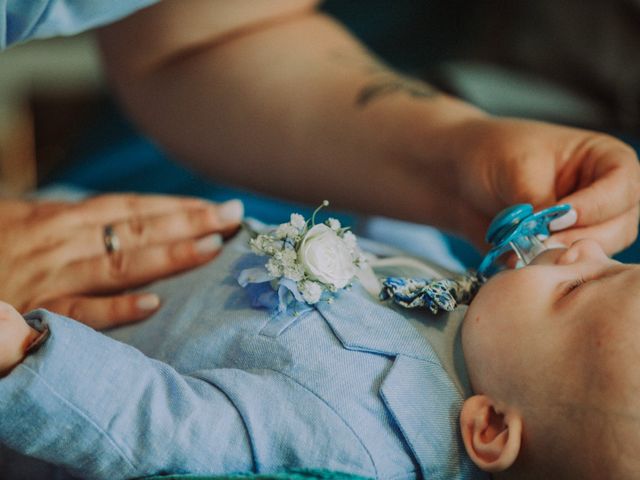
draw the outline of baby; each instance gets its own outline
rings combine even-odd
[[[567,249],[548,250],[540,255],[527,267],[498,274],[483,286],[469,308],[463,326],[463,349],[469,376],[475,395],[465,401],[461,414],[461,430],[467,452],[476,464],[484,470],[496,473],[495,478],[518,479],[640,479],[640,371],[637,367],[640,359],[640,266],[622,264],[609,259],[595,241],[580,240]]]
[[[475,396],[464,395],[465,370],[453,362],[456,346],[447,345],[443,332],[460,323],[464,309],[444,318],[422,311],[399,310],[372,297],[357,285],[302,315],[278,315],[252,307],[230,272],[240,256],[247,254],[247,236],[243,233],[229,243],[216,263],[155,285],[165,301],[162,309],[148,322],[115,329],[105,336],[63,317],[39,310],[23,318],[7,305],[0,314],[0,416],[0,442],[19,452],[54,463],[83,478],[131,478],[163,472],[224,473],[243,471],[271,472],[288,468],[326,468],[374,478],[487,479],[480,469],[510,478],[637,478],[634,394],[639,384],[629,366],[634,364],[633,315],[639,297],[629,295],[640,281],[640,267],[613,263],[593,242],[581,241],[566,250],[551,250],[537,258],[534,265],[496,275],[481,290],[466,314],[462,332],[464,355]],[[37,350],[24,354],[46,323],[51,333]]]

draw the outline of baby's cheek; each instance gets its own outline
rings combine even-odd
[[[522,323],[527,323],[527,318],[535,314],[534,310],[538,307],[535,284],[532,288],[526,275],[522,275],[520,271],[509,271],[495,277],[482,287],[470,306],[465,321],[472,325],[474,330],[483,331],[492,336],[510,334],[516,334]]]

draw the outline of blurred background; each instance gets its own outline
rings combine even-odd
[[[460,0],[326,0],[322,9],[338,18],[390,65],[422,78],[495,114],[539,119],[604,131],[616,135],[639,149],[640,129],[640,0],[509,0],[488,2]],[[141,134],[124,118],[106,88],[92,34],[35,42],[13,48],[0,55],[0,194],[18,195],[59,181],[95,191],[135,191],[202,195],[219,201],[239,195],[237,190],[207,182],[179,166]],[[248,213],[268,221],[281,222],[293,208],[290,203],[242,192]],[[626,260],[640,261],[637,246],[620,257]]]

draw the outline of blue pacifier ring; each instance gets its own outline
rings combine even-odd
[[[485,239],[487,243],[496,245],[501,242],[501,239],[508,234],[511,229],[515,229],[522,221],[533,214],[533,206],[530,204],[518,204],[504,209],[496,216],[489,226]]]
[[[489,269],[493,263],[507,251],[515,249],[514,245],[523,237],[530,237],[549,236],[549,224],[554,220],[566,214],[572,207],[568,204],[563,204],[551,207],[533,214],[533,206],[529,204],[518,204],[502,210],[494,219],[487,230],[486,241],[494,246],[483,259],[478,270],[480,274],[486,276]]]

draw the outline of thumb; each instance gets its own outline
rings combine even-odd
[[[629,177],[628,172],[621,168],[614,168],[595,180],[590,184],[561,199],[560,203],[569,203],[576,212],[575,226],[591,226],[600,224],[614,218],[635,207],[640,200],[640,186],[637,181]]]
[[[637,206],[640,201],[640,167],[634,151],[623,143],[606,139],[599,143],[595,143],[582,157],[580,162],[572,162],[574,167],[567,171],[568,177],[572,177],[573,183],[576,187],[567,192],[561,202],[571,204],[577,213],[577,219],[576,226],[585,227],[603,223],[620,215]]]

